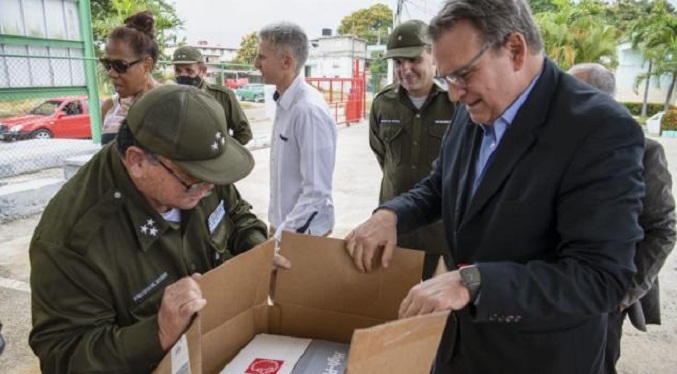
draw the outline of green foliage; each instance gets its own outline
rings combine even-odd
[[[647,16],[650,12],[651,4],[654,0],[617,0],[607,5],[606,12],[606,20],[612,25],[619,29],[622,33],[626,33],[631,28],[633,23],[642,18]]]
[[[374,92],[379,92],[382,88],[382,82],[387,73],[387,61],[383,57],[384,52],[373,52],[371,56],[371,60],[369,64],[369,70],[371,74],[373,87]]]
[[[665,113],[662,118],[661,123],[661,130],[666,131],[664,130],[671,131],[677,131],[677,109],[673,108],[665,112]]]
[[[641,115],[641,110],[643,103],[631,102],[622,102],[621,104],[627,107],[631,114],[637,116]],[[663,109],[663,104],[649,103],[647,105],[647,112],[646,116],[648,117],[652,116]]]
[[[558,8],[553,4],[552,0],[529,0],[528,2],[531,8],[533,14],[555,11]]]
[[[377,4],[368,8],[359,10],[350,14],[342,19],[337,31],[339,35],[347,35],[352,34],[367,40],[369,44],[376,44],[379,40],[383,43],[387,37],[389,30],[393,26],[392,21],[392,11],[387,5],[381,4]]]
[[[616,48],[618,40],[621,35],[618,29],[606,23],[605,16],[607,4],[598,0],[585,0],[575,3],[565,0],[552,0],[551,4],[557,8],[553,11],[538,13],[535,17],[541,31],[545,46],[546,54],[556,62],[563,69],[567,69],[576,63],[589,62],[595,62],[600,63],[612,69],[617,65],[617,59]]]
[[[627,35],[634,49],[641,51],[645,60],[650,62],[651,70],[645,73],[644,78],[669,76],[671,82],[664,103],[666,110],[669,105],[677,77],[677,31],[677,16],[673,8],[664,0],[656,0],[649,4],[648,13],[638,18],[629,26]]]
[[[250,65],[253,64],[255,58],[258,52],[258,44],[257,31],[253,31],[243,36],[239,47],[236,54],[235,62],[242,64],[246,64]]]
[[[154,19],[155,37],[160,49],[160,60],[167,59],[168,56],[164,55],[163,50],[168,41],[172,41],[172,44],[177,44],[177,37],[175,31],[183,27],[184,21],[179,18],[174,7],[165,0],[91,0],[92,24],[94,43],[102,49],[105,44],[108,35],[115,27],[122,26],[124,19],[138,12],[145,10],[149,10],[153,13]],[[103,53],[99,49],[97,53]]]

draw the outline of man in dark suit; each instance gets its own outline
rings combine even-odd
[[[637,270],[630,288],[618,306],[609,313],[605,359],[605,373],[616,374],[616,364],[620,356],[622,328],[626,315],[638,330],[646,332],[646,324],[661,324],[658,274],[675,245],[676,235],[675,201],[671,191],[672,187],[672,180],[663,148],[657,141],[646,138],[645,143],[645,151],[643,159],[644,170],[643,175],[646,188],[646,194],[642,201],[643,208],[638,220],[644,232],[644,239],[638,243],[634,260]],[[615,76],[602,65],[594,63],[581,63],[571,67],[568,73],[613,97],[615,93]]]
[[[608,311],[617,306],[630,285],[635,269],[633,262],[635,245],[643,236],[637,221],[644,189],[642,174],[643,134],[626,109],[609,97],[559,70],[544,54],[541,38],[525,0],[451,0],[429,24],[434,56],[442,79],[448,83],[450,99],[461,102],[431,174],[408,192],[382,205],[370,218],[347,236],[347,249],[360,270],[371,271],[375,253],[382,253],[380,264],[387,266],[392,255],[398,231],[405,232],[442,217],[456,269],[414,286],[401,305],[400,316],[405,317],[445,310],[454,310],[447,325],[434,366],[435,373],[598,373],[602,369]]]

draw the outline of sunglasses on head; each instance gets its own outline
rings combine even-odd
[[[127,62],[123,60],[112,60],[105,58],[100,58],[99,61],[103,66],[107,73],[111,68],[119,74],[123,74],[127,72],[130,67],[142,61],[145,58],[141,58],[131,62]]]

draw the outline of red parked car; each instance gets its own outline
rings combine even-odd
[[[83,97],[71,98],[50,99],[37,106],[25,115],[5,118],[0,118],[0,140],[38,139],[61,138],[77,138],[84,139],[91,138],[91,129],[87,98]]]

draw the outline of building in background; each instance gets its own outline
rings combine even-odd
[[[226,83],[225,80],[232,78],[231,75],[237,80],[237,72],[233,71],[232,67],[227,67],[222,64],[231,62],[235,59],[237,52],[237,48],[226,47],[219,45],[212,45],[207,41],[201,40],[194,44],[187,45],[197,48],[205,58],[205,62],[207,66],[207,73],[205,77],[206,81],[213,84],[219,84],[216,78],[223,77],[223,82],[219,83],[224,86],[226,85],[232,88],[236,88],[242,84],[234,86]],[[164,50],[165,55],[171,56],[179,46],[167,46]],[[174,69],[171,66],[166,69]]]
[[[354,61],[358,60],[359,71],[364,71],[368,56],[367,51],[367,41],[352,35],[342,35],[332,36],[330,30],[324,28],[322,37],[310,41],[313,46],[310,51],[310,55],[305,67],[305,77],[332,78],[352,78],[354,66]]]
[[[643,102],[644,91],[646,82],[644,79],[637,86],[636,82],[638,75],[645,74],[648,70],[648,61],[645,61],[640,51],[634,50],[629,42],[619,43],[617,49],[617,53],[619,64],[615,72],[617,82],[616,99],[621,102],[635,102],[639,103]],[[664,76],[659,79],[655,77],[651,78],[647,102],[660,104],[664,103],[670,83],[670,76]],[[675,103],[676,95],[673,94],[671,105]]]

